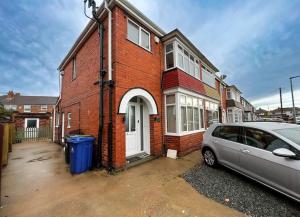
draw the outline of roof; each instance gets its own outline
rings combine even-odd
[[[293,111],[293,107],[285,107],[287,108],[282,108],[283,112],[291,111],[292,112]],[[271,112],[281,112],[281,108],[276,108],[278,109],[271,110]],[[297,111],[300,111],[300,108],[299,107],[295,107],[296,112]]]
[[[55,105],[58,98],[59,97],[45,96],[15,96],[11,99],[7,99],[6,96],[1,96],[0,98],[0,102],[5,105]]]
[[[178,29],[177,28],[170,32],[162,38],[162,41],[166,41],[174,37],[176,37],[188,46],[188,48],[192,50],[199,58],[213,70],[216,72],[219,72],[218,68],[215,67],[200,51],[183,33]]]
[[[183,42],[187,44],[190,49],[206,64],[213,70],[216,72],[220,71],[199,51],[199,49],[195,47],[191,41],[186,38],[178,29],[176,29],[167,34],[140,11],[134,6],[126,0],[110,0],[108,5],[111,10],[116,4],[122,8],[129,14],[150,30],[156,34],[164,39],[168,39],[169,37],[173,37],[173,35],[177,35]],[[94,21],[90,21],[81,33],[69,51],[60,64],[58,68],[59,71],[62,71],[66,65],[76,54],[83,44],[96,29],[96,24]],[[104,8],[104,3],[102,3],[98,10],[99,17],[102,17],[106,12]]]
[[[229,87],[228,85],[228,88],[232,88],[236,89],[239,93],[243,93],[234,85],[230,85]]]
[[[161,37],[166,34],[162,29],[155,24],[139,10],[134,6],[126,0],[109,0],[108,6],[111,10],[116,4],[122,8],[129,14],[135,18],[142,24],[160,37]],[[80,48],[81,46],[89,37],[96,29],[97,26],[95,22],[91,20],[88,23],[75,42],[65,57],[60,64],[58,68],[59,71],[62,71],[67,63],[74,57],[76,53]],[[104,1],[99,7],[98,11],[99,17],[102,17],[105,13],[106,11],[104,7]]]

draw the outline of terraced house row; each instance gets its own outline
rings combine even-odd
[[[95,153],[100,165],[113,169],[120,169],[126,166],[130,159],[142,156],[159,156],[165,154],[167,149],[177,150],[178,156],[182,156],[201,147],[202,136],[206,129],[214,122],[241,122],[246,111],[243,107],[240,91],[234,86],[227,85],[224,81],[224,77],[216,75],[219,71],[215,65],[207,59],[191,41],[177,29],[166,33],[128,2],[124,0],[111,0],[103,3],[98,10],[98,14],[104,27],[104,33],[99,40],[97,24],[92,21],[87,25],[59,66],[60,78],[60,96],[55,111],[55,140],[62,143],[66,135],[82,133],[97,137]],[[100,54],[103,48],[103,56]]]

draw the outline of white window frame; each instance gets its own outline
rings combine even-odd
[[[24,105],[24,113],[31,113],[31,105]],[[25,108],[28,107],[29,109],[29,111]]]
[[[41,105],[41,112],[47,112],[48,108],[48,106],[46,105]]]
[[[72,120],[71,116],[71,112],[67,113],[67,128],[71,128],[71,120]]]
[[[205,115],[204,100],[210,99],[206,97],[189,91],[181,88],[174,88],[176,89],[169,90],[164,92],[164,97],[166,102],[166,96],[168,95],[175,94],[176,112],[176,133],[171,133],[167,132],[167,128],[165,127],[165,135],[174,136],[183,136],[197,133],[206,131],[205,127],[204,129],[206,120]],[[198,102],[199,118],[199,130],[187,131],[182,131],[181,128],[181,111],[180,96],[183,95],[188,96],[193,98],[197,98]],[[165,126],[168,126],[167,125],[167,113],[166,115],[167,108],[166,103],[165,104]],[[203,101],[202,102],[202,105],[200,105],[199,100]],[[193,112],[193,117],[194,115],[194,108],[192,104]],[[201,108],[203,112],[201,117]],[[201,123],[203,123],[202,129],[201,127]],[[214,102],[217,103],[217,101]],[[187,116],[187,111],[186,114]]]
[[[36,120],[37,122],[37,127],[36,127],[38,130],[39,126],[39,118],[25,118],[24,127],[27,128],[27,124],[28,120]]]
[[[178,113],[177,108],[177,102],[178,102],[177,98],[176,93],[172,94],[167,94],[164,96],[165,100],[165,123],[166,133],[169,134],[177,134],[178,130],[177,123],[177,116],[178,118],[177,111]],[[168,132],[167,117],[167,108],[172,106],[173,107],[174,105],[175,109],[175,133],[173,132]],[[167,96],[171,96],[169,95],[174,95],[175,99],[175,101],[176,102],[172,103],[167,104]]]
[[[189,49],[176,39],[172,40],[171,40],[164,43],[164,47],[165,71],[175,69],[173,68],[178,68],[189,75],[201,81],[201,73],[200,64],[202,63],[200,59],[192,52]],[[166,58],[167,54],[171,53],[172,52],[173,52],[174,67],[168,68],[167,69]],[[166,46],[170,44],[173,44],[173,51],[168,52],[166,52]],[[181,66],[179,65],[178,60],[180,54],[183,58],[183,65]],[[191,64],[193,65],[194,69],[192,75],[190,68]],[[185,66],[185,61],[186,59],[188,63],[187,68]],[[199,74],[200,75],[196,76],[196,70],[198,70]],[[193,62],[190,57],[192,56],[194,58]],[[183,49],[181,51],[178,46],[179,46]],[[188,56],[184,53],[187,52]]]
[[[128,40],[142,48],[150,52],[151,52],[151,36],[150,32],[145,29],[131,19],[127,17],[127,40]],[[135,42],[128,37],[128,26],[129,22],[131,22],[138,27],[139,31],[138,33],[139,35],[139,39],[138,43]],[[147,34],[149,35],[149,40],[148,38],[149,44],[149,49],[147,48],[142,46],[141,33],[142,30]]]

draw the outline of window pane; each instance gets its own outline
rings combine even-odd
[[[196,66],[195,69],[195,77],[198,79],[200,79],[200,70],[199,66]]]
[[[203,109],[200,109],[200,120],[201,128],[204,128],[204,120],[203,113]]]
[[[139,27],[130,21],[128,19],[128,39],[129,39],[134,42],[138,44],[139,44]]]
[[[127,106],[125,118],[125,120],[126,132],[129,132],[129,107]]]
[[[198,108],[194,108],[194,130],[199,130],[199,109]]]
[[[192,97],[187,97],[187,105],[192,105]]]
[[[197,98],[193,98],[193,105],[194,107],[198,107],[198,99]]]
[[[203,107],[203,100],[201,99],[199,99],[199,106],[202,107]]]
[[[275,130],[275,132],[276,132],[292,141],[297,144],[300,145],[300,136],[299,138],[300,132],[300,126],[299,128],[295,128],[285,129]]]
[[[181,107],[181,131],[187,131],[187,124],[186,111],[186,107]]]
[[[178,56],[177,60],[178,58],[178,67],[183,68],[184,68],[183,63],[183,55],[181,53],[177,53],[177,58]]]
[[[167,106],[167,132],[174,133],[176,133],[176,111],[175,106]]]
[[[167,69],[175,67],[174,66],[174,61],[173,52],[166,54],[166,67]]]
[[[184,69],[188,74],[189,72],[189,60],[188,56],[185,55],[184,58]]]
[[[256,129],[246,128],[245,131],[245,144],[250,146],[262,149],[264,149],[270,144],[272,144],[276,146],[276,143],[279,141],[275,141],[277,138],[270,134]]]
[[[188,107],[187,110],[187,115],[188,121],[187,119],[188,127],[188,131],[192,131],[193,129],[193,109],[192,107]]]
[[[186,105],[186,96],[182,95],[180,97],[180,104],[182,105]]]
[[[27,120],[27,128],[36,128],[37,126],[37,120]]]
[[[239,140],[240,131],[240,127],[230,126],[226,126],[224,127],[220,127],[219,136],[220,138],[228,140],[235,142],[238,142]]]
[[[143,30],[141,30],[141,46],[149,50],[150,48],[149,39],[150,37],[148,33]]]
[[[207,111],[208,116],[208,120],[207,121],[208,127],[213,124],[213,112],[211,111]]]
[[[169,104],[175,104],[175,95],[174,94],[172,95],[167,95],[166,98],[166,103]]]
[[[135,106],[130,106],[130,113],[129,111],[130,115],[130,131],[132,132],[136,130],[136,126],[135,113]]]
[[[169,43],[171,44],[166,45],[166,53],[171,52],[169,51],[173,51],[173,43]]]

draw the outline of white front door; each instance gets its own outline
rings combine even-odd
[[[126,157],[131,156],[137,154],[141,152],[141,143],[140,116],[140,104],[136,103],[129,102],[128,105],[126,113]]]

